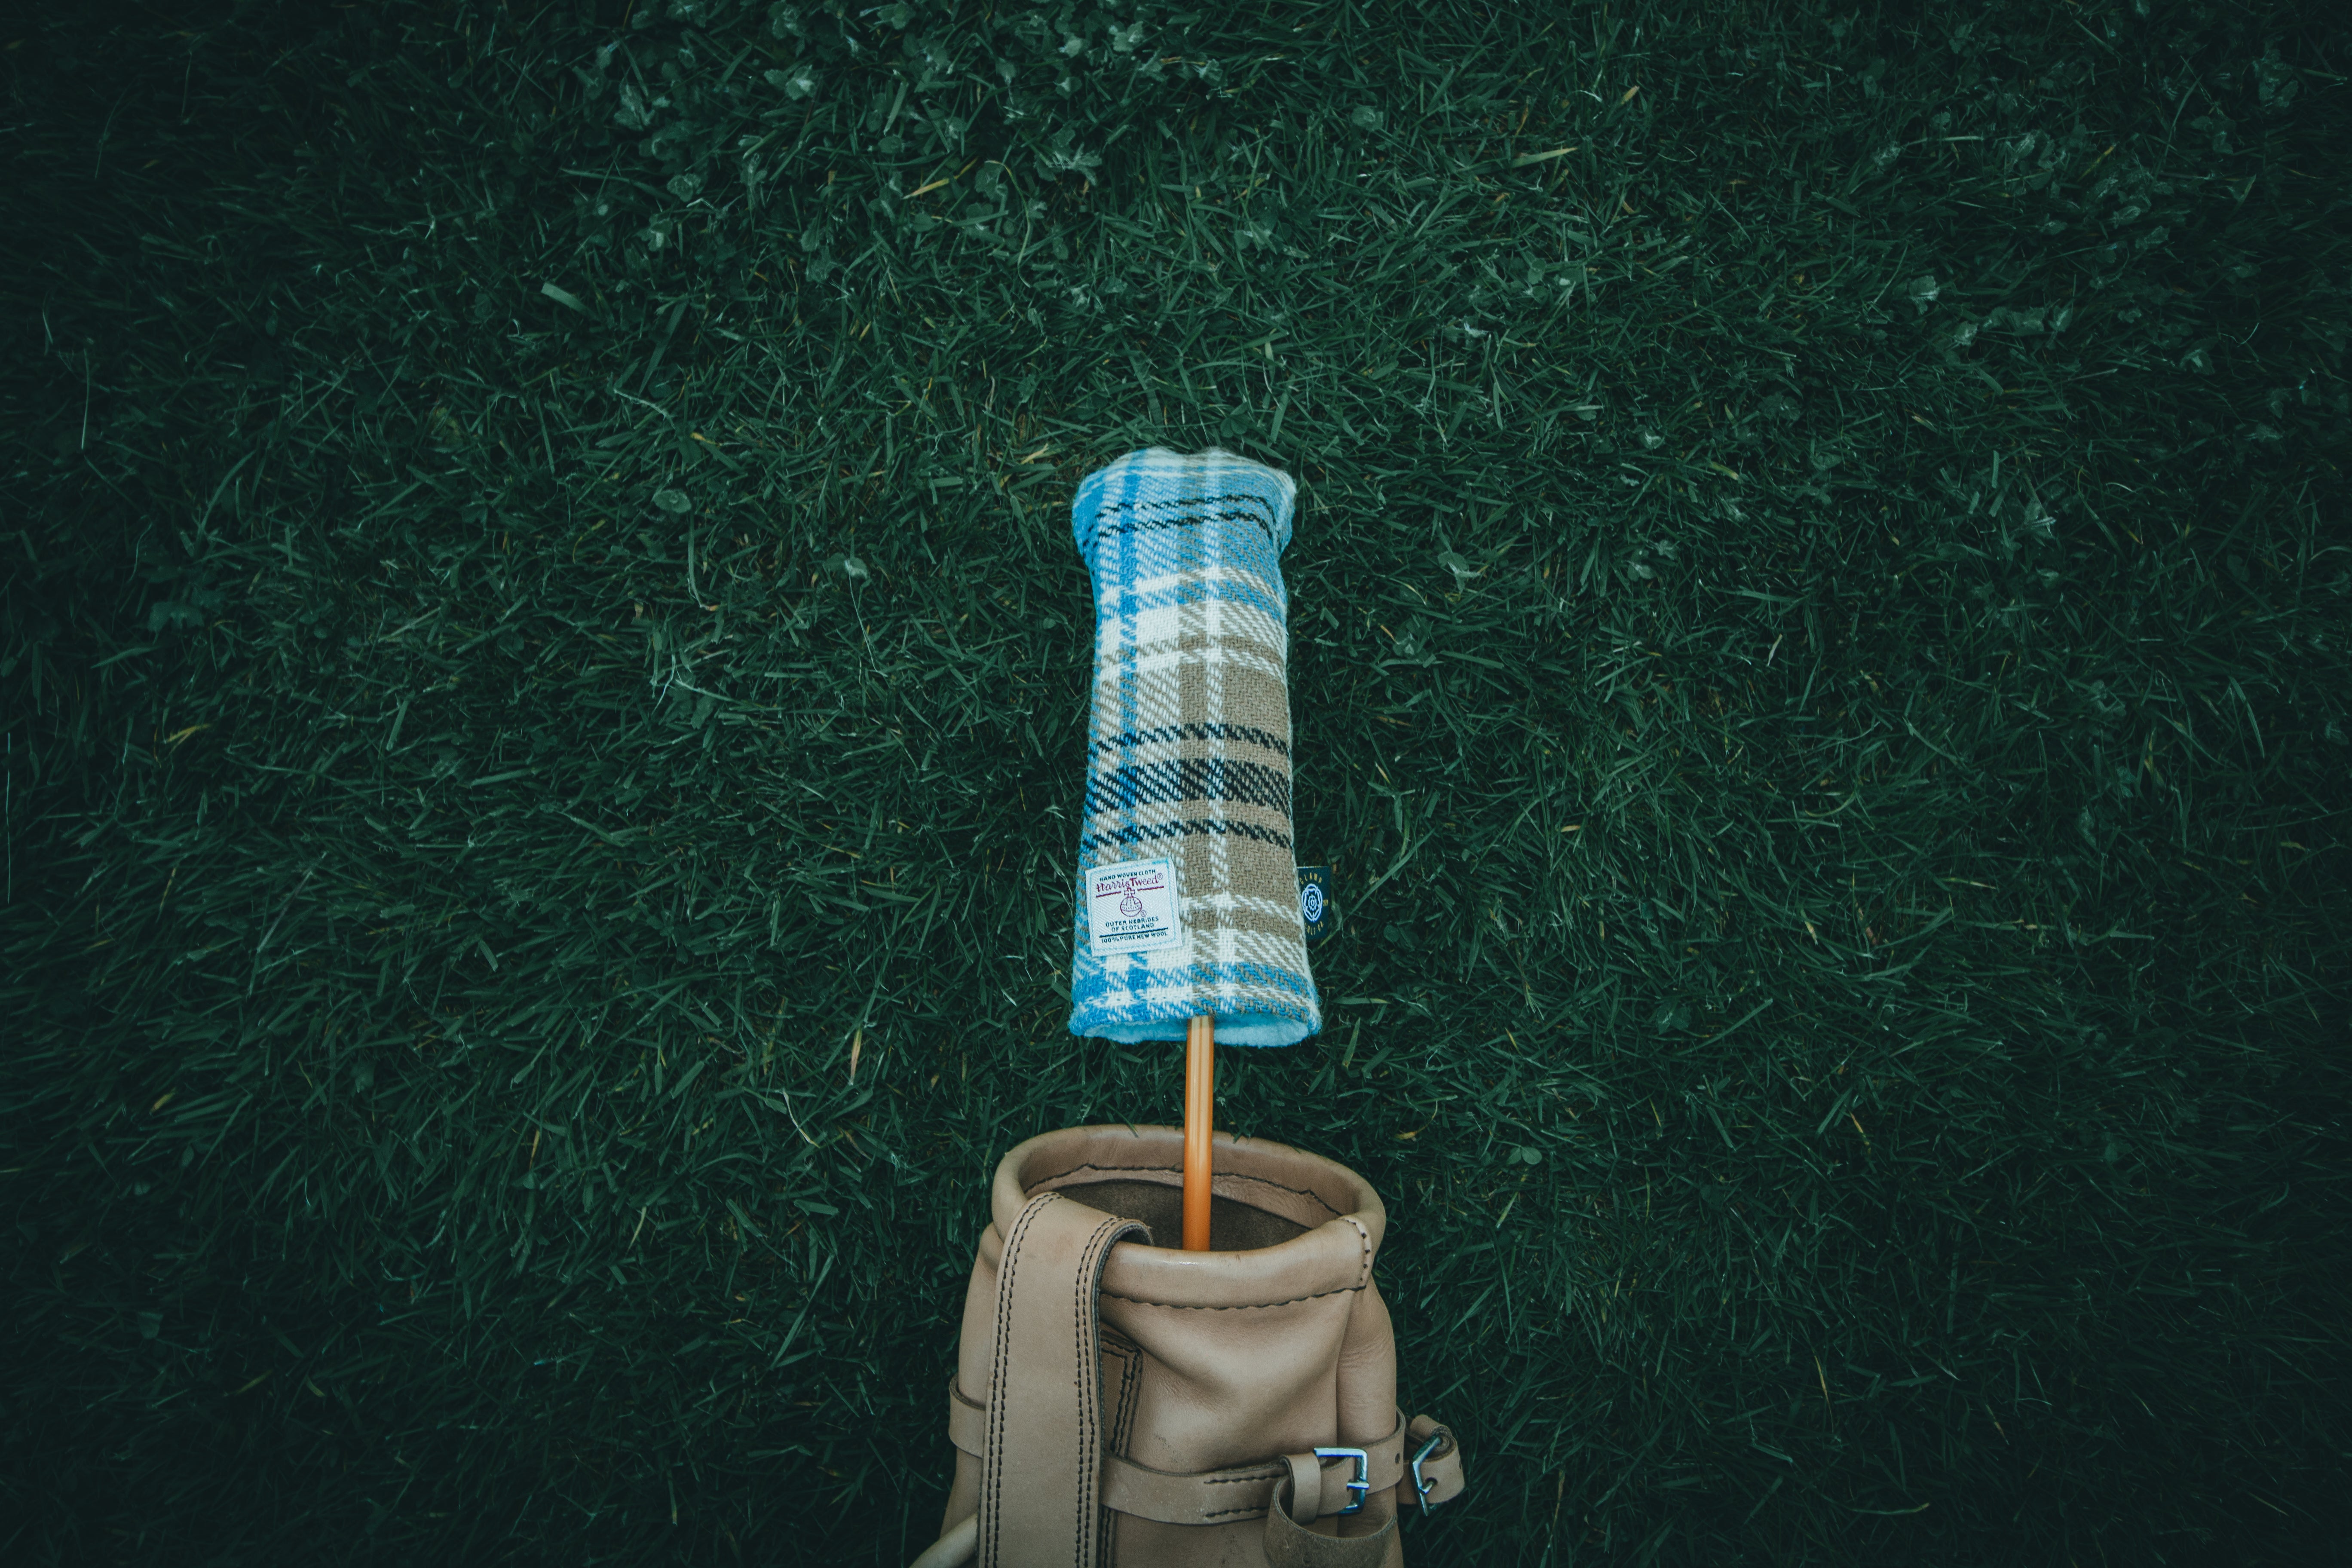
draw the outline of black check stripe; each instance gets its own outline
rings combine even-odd
[[[1091,742],[1089,756],[1099,757],[1115,752],[1188,739],[1199,740],[1239,741],[1259,746],[1287,759],[1290,754],[1287,743],[1268,731],[1244,725],[1213,722],[1176,724],[1125,732]]]
[[[1168,500],[1108,502],[1101,507],[1088,543],[1106,536],[1139,533],[1169,528],[1189,526],[1208,521],[1244,521],[1258,526],[1271,543],[1276,541],[1276,515],[1262,497],[1245,494],[1223,494]],[[1129,520],[1112,523],[1107,520],[1114,513],[1129,513]],[[1222,504],[1235,510],[1205,510]]]
[[[1124,847],[1153,840],[1197,836],[1225,835],[1248,838],[1288,850],[1293,843],[1287,835],[1250,824],[1222,819],[1192,819],[1180,822],[1139,826],[1111,832],[1084,836],[1081,840],[1081,851]]]
[[[1226,758],[1193,758],[1112,768],[1090,774],[1086,785],[1089,813],[1117,813],[1141,805],[1201,801],[1231,801],[1267,807],[1287,817],[1291,808],[1291,786],[1287,770]]]

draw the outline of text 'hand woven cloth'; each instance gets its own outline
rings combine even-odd
[[[1184,1040],[1189,1018],[1213,1016],[1219,1044],[1288,1046],[1319,1031],[1322,1018],[1303,940],[1292,839],[1292,743],[1286,681],[1286,597],[1277,561],[1291,538],[1296,486],[1285,473],[1218,449],[1191,456],[1155,447],[1128,454],[1082,480],[1073,505],[1073,532],[1094,584],[1097,620],[1085,812],[1079,847],[1071,1032],[1128,1042]]]

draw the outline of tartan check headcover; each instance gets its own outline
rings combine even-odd
[[[1071,1033],[1131,1042],[1182,1039],[1191,1016],[1214,1016],[1219,1043],[1282,1047],[1320,1031],[1320,1005],[1305,949],[1292,843],[1291,736],[1286,684],[1286,598],[1277,558],[1291,538],[1296,485],[1286,473],[1215,448],[1191,456],[1156,447],[1129,453],[1082,480],[1073,504],[1073,533],[1092,578],[1097,605],[1096,649],[1073,974]],[[1090,950],[1085,874],[1092,868],[1160,858],[1172,861],[1182,939],[1173,946],[1097,958]]]

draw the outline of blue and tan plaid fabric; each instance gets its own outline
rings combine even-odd
[[[1173,862],[1183,940],[1174,946],[1098,960],[1091,951],[1084,898],[1077,900],[1071,1032],[1127,1041],[1182,1040],[1189,1017],[1213,1015],[1221,1044],[1288,1046],[1320,1030],[1320,1009],[1303,941],[1292,841],[1292,751],[1286,682],[1286,598],[1277,560],[1291,537],[1296,485],[1283,472],[1217,449],[1192,456],[1153,448],[1130,453],[1085,479],[1074,500],[1073,533],[1092,577],[1097,605],[1096,654],[1079,882],[1088,868],[1160,858]]]

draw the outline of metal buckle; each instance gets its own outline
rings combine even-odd
[[[1409,1471],[1416,1494],[1415,1502],[1426,1511],[1429,1493],[1434,1489],[1436,1482],[1423,1476],[1422,1466],[1442,1445],[1444,1439],[1443,1432],[1433,1434],[1409,1461]]]
[[[1346,1490],[1351,1494],[1351,1502],[1338,1511],[1341,1514],[1352,1514],[1361,1510],[1369,1491],[1369,1454],[1360,1447],[1319,1447],[1311,1450],[1318,1459],[1353,1459],[1354,1475],[1343,1483]]]

